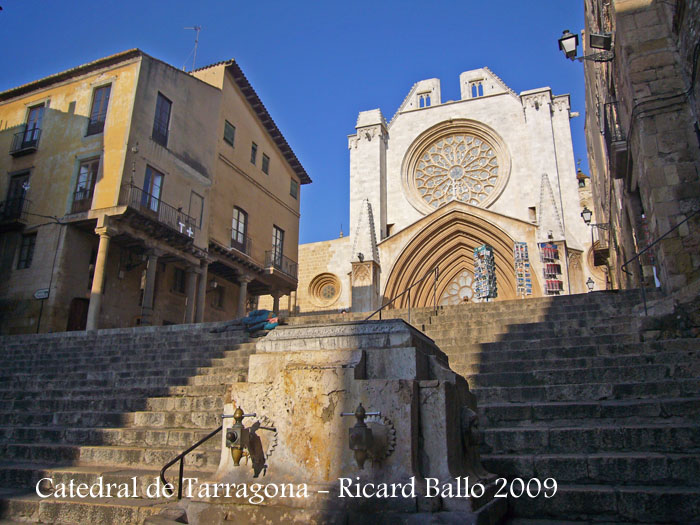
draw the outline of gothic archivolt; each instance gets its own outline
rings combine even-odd
[[[431,306],[435,297],[438,303],[445,301],[454,301],[456,297],[463,299],[471,285],[464,276],[473,276],[473,249],[486,242],[494,247],[496,259],[496,273],[499,290],[499,299],[516,299],[514,275],[513,242],[509,235],[495,225],[479,217],[457,210],[452,210],[437,218],[417,234],[406,246],[396,260],[391,270],[384,292],[384,300],[394,297],[413,283],[419,280],[438,265],[440,271],[437,286],[431,277],[411,290],[411,305],[416,307]],[[404,296],[395,307],[407,307],[407,297]]]
[[[314,303],[322,307],[327,307],[336,302],[340,295],[341,289],[341,284],[339,278],[335,275],[331,273],[322,273],[313,278],[309,285],[308,294]]]
[[[486,208],[497,199],[506,184],[510,170],[510,158],[504,143],[496,133],[486,126],[475,121],[461,119],[439,124],[423,133],[412,145],[406,154],[403,166],[403,179],[405,192],[413,206],[424,213],[429,213],[453,200],[472,205]]]

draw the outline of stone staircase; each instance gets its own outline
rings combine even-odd
[[[449,357],[451,368],[466,377],[478,400],[483,434],[482,458],[488,470],[511,479],[555,478],[559,486],[554,498],[509,498],[512,515],[524,524],[533,519],[597,522],[688,523],[700,521],[700,339],[678,339],[644,342],[637,329],[639,316],[634,310],[640,299],[636,291],[483,304],[473,304],[443,309],[421,320],[423,329]]]
[[[0,359],[3,365],[0,375],[0,523],[25,522],[58,523],[141,523],[149,516],[158,514],[170,499],[145,497],[147,487],[153,483],[163,465],[220,425],[226,386],[233,382],[246,380],[248,357],[255,349],[242,331],[211,332],[218,324],[108,330],[0,338]],[[107,498],[39,498],[34,489],[41,478],[51,478],[56,488],[62,483],[97,483],[101,476],[105,485],[112,483],[136,486],[137,498],[116,498],[117,489]],[[185,476],[206,480],[215,470],[220,460],[220,437],[216,436],[188,455],[185,462]],[[177,464],[167,474],[168,480],[176,482]],[[48,481],[40,486],[49,494]]]
[[[426,332],[448,356],[451,369],[466,377],[477,398],[483,437],[482,458],[488,470],[509,479],[555,478],[559,488],[554,498],[509,498],[512,524],[573,523],[700,523],[700,339],[671,339],[644,342],[639,330],[641,293],[634,290],[487,303],[473,303],[448,307],[411,309],[410,323]],[[367,315],[350,313],[295,317],[289,322],[303,324],[351,321]],[[385,310],[384,317],[408,318],[407,310]]]

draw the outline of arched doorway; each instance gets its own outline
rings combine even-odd
[[[468,296],[469,276],[473,279],[474,271],[473,251],[476,247],[485,243],[494,247],[498,290],[497,300],[516,299],[513,247],[515,241],[505,232],[494,224],[482,218],[459,209],[454,209],[438,217],[416,235],[405,247],[396,260],[390,272],[384,292],[385,301],[397,295],[429,273],[435,267],[439,267],[439,276],[436,289],[434,279],[427,279],[411,291],[411,307],[432,306],[435,293],[438,303],[443,302],[456,293],[461,300]],[[394,307],[408,307],[408,297],[404,296],[394,303]],[[473,301],[473,297],[467,297],[468,301]]]

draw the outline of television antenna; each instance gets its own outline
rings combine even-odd
[[[193,59],[191,72],[195,69],[195,65],[198,46],[199,34],[202,28],[201,26],[197,25],[196,26],[186,27],[183,29],[190,30],[195,30],[195,42],[193,52]],[[183,64],[183,70],[185,70],[185,66]]]

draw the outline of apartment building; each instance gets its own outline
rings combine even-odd
[[[0,284],[0,332],[24,333],[222,320],[242,316],[258,294],[282,295],[295,288],[300,186],[311,181],[234,60],[201,71],[221,71],[219,85],[202,75],[185,73],[134,48],[0,93],[0,158],[0,191],[5,191],[0,214],[0,270],[5,277]],[[258,203],[255,209],[246,210],[242,203]],[[243,147],[251,157],[243,163]],[[292,180],[296,182],[296,194],[291,196]]]

